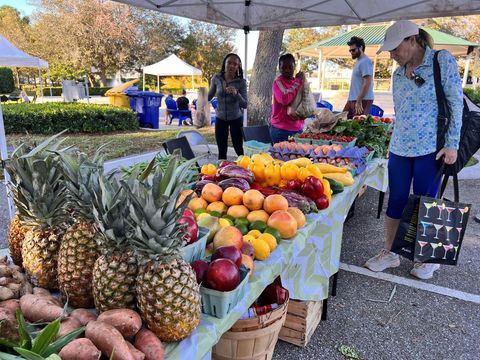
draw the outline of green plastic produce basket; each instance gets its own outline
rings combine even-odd
[[[219,318],[225,318],[243,297],[244,297],[246,285],[249,279],[249,269],[242,265],[240,269],[241,281],[236,289],[226,292],[218,291],[201,286],[202,305],[204,313]]]
[[[320,146],[325,145],[331,145],[331,141],[330,140],[316,139],[311,139],[311,144],[314,145]]]
[[[351,148],[355,146],[357,139],[358,138],[354,138],[351,142],[345,142],[331,141],[331,144],[341,145],[345,148]]]
[[[312,139],[310,138],[302,138],[298,136],[294,136],[293,138],[296,143],[312,144],[310,143],[312,143]]]
[[[270,144],[259,142],[255,140],[251,140],[243,143],[244,154],[247,156],[250,156],[264,152],[268,152],[271,146],[271,144]]]
[[[207,239],[209,232],[208,228],[199,227],[199,237],[197,241],[191,244],[186,246],[181,249],[183,259],[187,262],[190,263],[197,260],[203,259],[205,256],[205,250],[207,243]]]

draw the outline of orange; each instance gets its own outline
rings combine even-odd
[[[242,190],[236,187],[229,187],[224,190],[222,197],[222,201],[228,206],[237,205],[242,205],[243,203],[243,196],[244,194]]]
[[[305,216],[301,210],[295,207],[289,207],[287,211],[294,217],[297,222],[297,228],[303,227],[306,222],[306,220]]]
[[[268,221],[269,215],[266,211],[262,210],[255,210],[253,211],[252,211],[248,214],[247,219],[250,223],[252,223],[256,221],[262,221],[266,223]]]
[[[293,216],[287,211],[283,210],[278,210],[271,214],[269,219],[267,223],[268,226],[277,229],[280,233],[281,237],[285,239],[289,239],[296,235],[297,229],[297,222]]]
[[[201,209],[206,209],[206,208],[208,204],[203,198],[201,198],[195,197],[197,198],[192,198],[188,204],[188,208],[195,212],[196,210]]]
[[[230,206],[227,212],[227,214],[235,218],[245,218],[248,216],[249,212],[248,208],[246,206],[242,205],[232,205],[234,206]]]
[[[192,197],[190,198],[194,198],[198,197],[196,193],[193,190],[189,189],[185,189],[187,190],[183,190],[178,198],[176,205],[177,207],[185,200],[188,195],[192,194]]]
[[[214,201],[207,206],[206,210],[209,212],[210,212],[214,211],[219,213],[222,215],[224,215],[227,211],[228,207],[221,201]]]
[[[222,198],[223,191],[221,187],[213,183],[207,183],[203,188],[201,194],[203,199],[210,203],[216,201],[220,201]]]
[[[264,201],[264,197],[262,193],[261,192],[257,190],[252,189],[247,191],[246,191],[244,195],[243,196],[243,204],[250,210],[261,210],[263,206]]]
[[[288,202],[286,198],[279,194],[272,194],[274,195],[269,195],[265,200],[263,206],[264,210],[268,213],[271,214],[276,211],[279,210],[285,210],[285,212],[288,208]]]

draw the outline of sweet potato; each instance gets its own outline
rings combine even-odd
[[[76,318],[84,327],[89,321],[93,321],[97,319],[97,315],[89,310],[87,309],[80,308],[73,310],[70,315],[70,316]]]
[[[63,307],[59,306],[57,300],[50,296],[41,295],[27,294],[20,298],[20,308],[26,319],[32,322],[49,322],[61,317],[64,314]]]
[[[145,354],[139,350],[134,347],[131,343],[127,341],[127,344],[129,348],[136,360],[144,360],[145,358]]]
[[[17,341],[19,336],[18,331],[18,324],[15,316],[15,312],[13,312],[6,308],[0,308],[0,337],[4,338],[11,341]]]
[[[0,301],[0,308],[4,308],[15,314],[16,310],[21,308],[20,307],[19,300],[17,299],[12,299],[10,300]]]
[[[113,326],[107,323],[99,321],[90,321],[86,327],[85,336],[92,341],[97,348],[105,355],[109,357],[113,354],[113,360],[135,360],[135,358],[132,354],[125,340],[120,332]]]
[[[0,301],[8,300],[13,298],[14,296],[14,292],[10,289],[5,286],[0,286]]]
[[[59,355],[62,360],[99,360],[101,356],[101,351],[96,348],[92,341],[86,338],[80,338],[74,340],[68,344],[60,351]]]
[[[57,338],[59,338],[65,335],[66,335],[76,329],[80,328],[82,325],[78,319],[73,317],[69,317],[63,320],[62,320],[60,325],[60,329],[57,335]]]
[[[34,287],[33,290],[33,294],[38,295],[44,295],[51,296],[51,292],[50,294],[49,290],[39,287]]]
[[[141,329],[135,336],[134,346],[145,354],[145,360],[164,360],[164,351],[163,346],[159,338],[151,331],[147,329]]]
[[[97,319],[99,321],[105,322],[115,327],[124,337],[133,336],[139,331],[142,326],[142,321],[140,315],[136,312],[130,309],[115,309],[106,311],[100,314]]]

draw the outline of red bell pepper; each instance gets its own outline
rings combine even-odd
[[[309,197],[313,200],[317,199],[318,198],[322,195],[324,194],[324,188],[322,183],[321,180],[313,176],[308,176],[304,181],[300,188],[300,191],[305,195]]]
[[[293,180],[289,180],[287,183],[286,188],[290,190],[300,190],[302,183],[299,179],[295,179]]]
[[[321,196],[316,199],[315,198],[315,203],[318,209],[319,210],[327,208],[329,205],[329,201],[327,195],[323,194]]]

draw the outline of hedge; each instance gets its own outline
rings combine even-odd
[[[104,96],[106,91],[112,88],[108,87],[96,87],[90,88],[89,86],[89,95],[92,96]],[[62,88],[60,87],[52,87],[52,95],[55,96],[61,96],[62,94]],[[48,86],[47,88],[43,88],[43,95],[46,96],[50,96],[50,89]]]
[[[69,133],[102,133],[129,130],[135,130],[139,129],[139,123],[136,114],[129,109],[114,107],[108,105],[84,104],[44,103],[42,104],[5,104],[3,108],[4,116],[5,130],[7,134],[16,133],[55,134],[67,128]]]
[[[466,88],[468,89],[464,89],[464,93],[467,94],[472,101],[479,106],[480,106],[480,89],[474,89]]]
[[[0,67],[0,94],[8,94],[14,91],[15,87],[13,73],[11,69],[9,68],[4,67]]]

